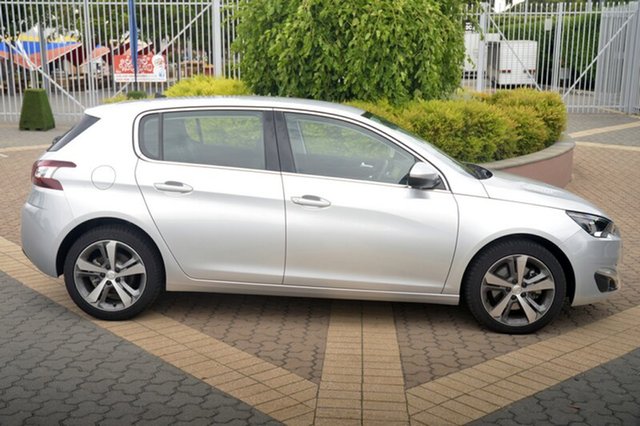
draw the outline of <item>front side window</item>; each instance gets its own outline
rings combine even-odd
[[[415,157],[384,138],[368,130],[344,121],[323,117],[300,114],[286,113],[285,118],[297,173],[398,184],[404,184],[411,168],[416,161]]]
[[[144,117],[140,123],[140,147],[142,152],[151,158],[175,162],[256,169],[265,169],[265,157],[263,113],[250,111],[189,111],[187,112],[169,112]]]

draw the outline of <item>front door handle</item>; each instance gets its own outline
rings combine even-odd
[[[296,204],[304,206],[319,207],[319,208],[328,207],[331,205],[331,202],[327,200],[317,196],[311,195],[305,195],[301,197],[291,197],[291,201]]]
[[[180,193],[188,193],[193,191],[193,187],[189,185],[180,182],[172,181],[168,181],[161,183],[155,183],[154,186],[157,190],[165,192]]]

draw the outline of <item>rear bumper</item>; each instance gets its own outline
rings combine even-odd
[[[563,251],[569,255],[574,270],[575,278],[575,292],[572,302],[572,306],[591,304],[608,298],[620,290],[621,284],[618,272],[618,266],[622,249],[622,242],[619,236],[610,236],[606,238],[596,238],[580,230],[565,242],[562,247]]]
[[[57,253],[61,242],[64,227],[72,221],[73,215],[63,192],[49,189],[34,188],[22,209],[21,222],[21,238],[23,252],[39,270],[48,275],[54,277],[58,276],[56,264]]]

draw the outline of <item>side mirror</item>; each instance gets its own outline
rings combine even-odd
[[[423,162],[417,162],[410,170],[408,178],[408,185],[413,188],[420,189],[433,189],[442,184],[442,180],[437,170],[430,165]]]

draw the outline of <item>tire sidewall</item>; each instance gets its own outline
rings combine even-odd
[[[64,268],[64,275],[65,285],[70,296],[81,309],[90,315],[103,320],[123,320],[132,318],[151,305],[163,288],[164,278],[164,270],[161,264],[160,256],[149,241],[138,233],[121,226],[103,226],[89,231],[81,235],[71,246],[65,259]],[[94,243],[103,240],[112,240],[124,243],[137,252],[145,266],[146,272],[146,283],[142,294],[134,304],[127,308],[119,311],[107,311],[99,309],[93,306],[84,299],[76,287],[74,275],[76,262],[81,253],[89,246]]]

